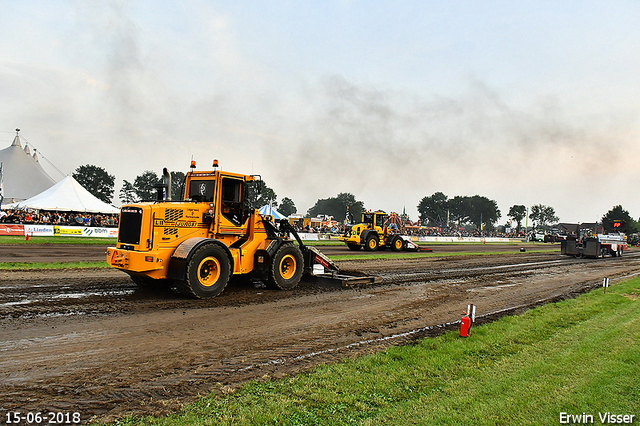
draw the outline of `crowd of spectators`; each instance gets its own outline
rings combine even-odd
[[[497,230],[480,230],[476,229],[470,230],[464,230],[448,228],[437,229],[437,228],[419,229],[415,235],[424,236],[460,237],[489,237],[512,238],[526,238],[525,232],[521,231],[520,233],[512,232],[500,232]]]
[[[464,230],[453,228],[406,227],[401,233],[405,235],[421,237],[426,236],[449,237],[455,237],[459,238],[466,237],[491,237],[514,238],[525,238],[528,236],[522,231],[518,234],[514,232],[507,233],[494,230],[489,231],[487,230],[482,231],[478,230]],[[343,234],[345,230],[345,225],[339,223],[332,226],[322,226],[318,227],[308,226],[303,227],[294,225],[298,232],[326,234]]]
[[[50,225],[65,225],[95,227],[118,227],[118,215],[96,214],[77,212],[57,212],[21,210],[16,210],[0,211],[0,223],[9,224],[27,224]]]

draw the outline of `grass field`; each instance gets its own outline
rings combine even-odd
[[[36,262],[32,263],[16,262],[0,262],[0,270],[28,270],[51,269],[67,269],[106,268],[110,267],[106,261],[102,262]],[[429,257],[469,256],[474,255],[495,255],[513,253],[504,251],[497,251],[495,252],[481,252],[425,253],[380,253],[366,256],[367,260],[388,258],[399,259],[407,259]],[[333,260],[338,261],[359,260],[363,259],[363,256],[353,255],[335,255],[329,257]],[[530,253],[543,252],[554,252],[558,249],[542,249],[540,250],[529,250]]]
[[[113,238],[71,237],[33,237],[27,240],[23,237],[13,236],[0,236],[0,245],[9,245],[18,244],[22,245],[37,244],[63,244],[86,245],[115,245],[117,241]],[[382,259],[386,258],[405,259],[428,257],[435,257],[469,255],[495,255],[513,253],[512,251],[500,250],[501,247],[521,246],[523,244],[505,243],[492,243],[496,251],[486,252],[416,253],[404,252],[399,253],[379,252],[374,255],[368,255],[368,259],[378,258]],[[105,262],[71,262],[55,263],[51,262],[35,263],[28,263],[9,262],[0,264],[0,270],[22,270],[80,268],[106,268],[110,266]],[[343,246],[344,243],[333,241],[304,241],[305,245],[316,246]],[[362,259],[362,255],[347,254],[330,256],[334,261]],[[529,245],[528,252],[533,253],[558,251],[557,247],[547,248],[540,244],[539,248]],[[452,243],[433,243],[437,245],[444,245]]]
[[[491,255],[514,254],[514,251],[499,250],[497,246],[495,251],[471,252],[450,252],[446,253],[438,252],[431,253],[427,252],[423,253],[419,252],[415,253],[408,252],[388,253],[380,252],[373,255],[367,255],[366,259],[382,259],[386,258],[405,259],[431,257],[469,256],[478,255]],[[336,261],[364,259],[362,255],[334,255],[329,257]],[[559,252],[558,247],[551,248],[529,249],[526,252],[531,253]]]
[[[640,278],[611,286],[605,295],[601,288],[574,299],[547,305],[525,313],[473,328],[469,338],[460,338],[457,332],[423,340],[414,345],[391,348],[385,352],[317,368],[309,373],[278,379],[264,378],[227,395],[215,393],[166,418],[126,418],[119,421],[119,425],[552,425],[561,424],[561,416],[593,416],[594,423],[600,424],[599,413],[633,416],[633,422],[638,425],[640,413]]]
[[[104,268],[108,268],[111,266],[105,261],[98,262],[49,262],[45,263],[37,262],[32,263],[18,262],[4,262],[0,263],[0,270],[19,270],[23,271],[30,270],[55,269],[85,269]]]
[[[0,236],[0,245],[23,244],[65,244],[88,245],[116,245],[116,238],[90,237],[75,237],[53,236],[48,237],[42,236],[32,237],[28,240],[22,236]]]

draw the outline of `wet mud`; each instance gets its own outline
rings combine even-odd
[[[468,303],[476,304],[479,323],[546,303],[571,297],[601,285],[602,277],[609,277],[613,286],[617,280],[640,273],[640,251],[630,250],[623,258],[579,259],[561,256],[559,252],[409,259],[361,259],[339,263],[342,270],[369,274],[380,278],[375,285],[345,289],[321,287],[305,281],[291,291],[269,290],[259,283],[234,279],[220,296],[209,300],[192,300],[167,289],[138,289],[126,274],[112,269],[0,272],[0,411],[78,411],[84,420],[108,421],[130,413],[164,415],[209,392],[229,393],[249,380],[295,374],[317,365],[382,350],[390,345],[405,344],[455,327]]]

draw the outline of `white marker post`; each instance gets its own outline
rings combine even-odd
[[[470,317],[472,325],[474,322],[475,324],[475,317],[476,309],[475,305],[471,304],[467,306],[467,315]]]
[[[606,293],[606,290],[609,286],[609,278],[605,278],[604,277],[603,282],[604,293]]]

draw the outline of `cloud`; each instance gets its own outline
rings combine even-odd
[[[414,41],[408,29],[400,47],[385,37],[384,57],[391,66],[352,48],[374,49],[386,29],[383,24],[368,39],[354,39],[351,27],[335,26],[336,34],[305,33],[304,22],[288,27],[280,15],[261,16],[272,9],[240,4],[237,9],[195,0],[156,7],[153,3],[104,0],[96,2],[72,2],[48,19],[51,10],[43,10],[28,37],[0,41],[0,89],[10,102],[2,110],[6,129],[23,128],[22,134],[66,173],[85,163],[103,166],[118,179],[131,181],[145,170],[186,170],[192,155],[204,169],[217,157],[223,169],[243,173],[259,173],[280,197],[291,197],[302,212],[319,200],[349,191],[369,207],[400,211],[405,207],[412,216],[421,198],[440,191],[450,196],[479,194],[497,200],[504,216],[512,204],[545,204],[554,206],[563,220],[593,219],[618,203],[637,216],[640,202],[629,196],[629,186],[640,183],[634,160],[640,156],[638,106],[621,70],[615,83],[587,71],[589,56],[576,52],[583,60],[575,83],[570,68],[552,76],[546,63],[545,75],[532,75],[528,61],[493,73],[485,61],[474,62],[465,55],[450,63],[436,51],[423,51],[429,35]],[[359,12],[348,6],[345,19]],[[589,77],[604,83],[592,88]],[[398,70],[411,63],[410,73]],[[500,53],[500,61],[515,60]],[[519,46],[506,45],[506,53]],[[348,49],[340,50],[343,37]]]
[[[577,193],[590,193],[588,181],[598,180],[615,182],[629,165],[629,154],[639,154],[633,137],[637,134],[637,123],[604,119],[587,121],[564,112],[556,98],[543,98],[526,109],[509,106],[497,90],[478,80],[471,80],[460,97],[433,97],[425,99],[413,93],[356,84],[341,76],[331,76],[322,81],[313,95],[304,97],[312,104],[303,109],[305,116],[291,117],[290,123],[280,122],[279,127],[298,126],[292,133],[302,135],[286,144],[272,144],[264,151],[270,163],[284,163],[287,167],[277,168],[276,179],[279,187],[285,187],[310,207],[317,199],[333,196],[340,192],[352,192],[370,208],[382,208],[399,211],[405,205],[416,206],[422,197],[441,191],[449,195],[486,195],[504,204],[505,215],[510,205],[533,203],[549,204]],[[313,195],[303,188],[314,188]]]

